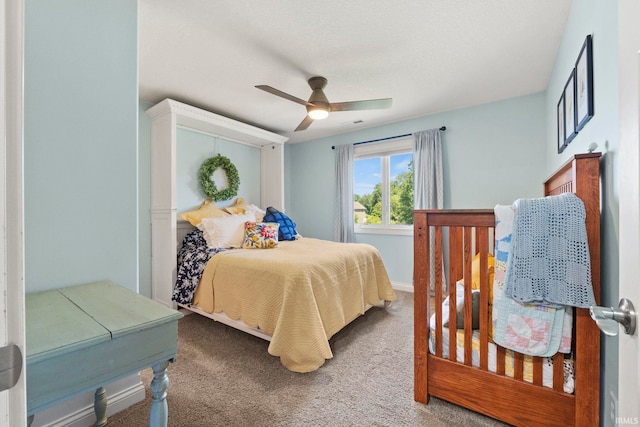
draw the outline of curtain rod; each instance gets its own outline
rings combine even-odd
[[[352,145],[357,145],[376,142],[382,141],[399,138],[411,136],[413,134],[401,134],[403,135],[399,135],[383,138],[365,141],[355,143]],[[438,129],[441,131],[445,131],[447,126],[443,126]],[[335,149],[335,146],[332,146],[331,149]]]

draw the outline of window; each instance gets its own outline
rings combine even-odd
[[[372,143],[355,147],[354,156],[354,214],[355,232],[364,233],[377,233],[410,234],[412,228],[414,199],[412,137],[377,143]]]

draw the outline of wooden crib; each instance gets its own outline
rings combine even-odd
[[[414,400],[427,404],[431,395],[514,425],[523,426],[599,426],[600,332],[586,309],[575,309],[572,348],[575,372],[574,393],[563,392],[563,360],[568,356],[558,352],[553,358],[553,388],[543,386],[542,375],[543,363],[541,357],[534,357],[531,363],[533,380],[529,383],[523,379],[523,354],[514,353],[512,377],[505,374],[505,349],[497,346],[494,373],[488,367],[489,290],[488,257],[493,251],[494,212],[490,210],[416,210],[414,217]],[[600,300],[600,218],[599,153],[575,155],[544,183],[545,196],[573,191],[584,203],[586,212],[586,223],[591,262],[593,290],[598,304]],[[480,260],[479,335],[479,366],[473,366],[471,360],[472,346],[471,267],[472,259],[478,252]],[[464,329],[446,328],[444,337],[441,303],[448,294],[451,301],[456,301],[456,281],[464,276]],[[435,343],[435,354],[429,353],[430,319],[432,309],[436,312]],[[456,356],[456,333],[464,334],[464,362],[460,363]],[[429,239],[435,240],[434,267],[430,266]],[[443,291],[443,262],[446,267],[449,293]],[[443,338],[449,338],[448,357],[443,357]],[[449,319],[455,319],[456,304],[450,304]],[[435,288],[432,296],[429,288],[432,268]]]

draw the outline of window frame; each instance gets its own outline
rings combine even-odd
[[[354,161],[369,158],[380,157],[382,162],[381,167],[381,172],[382,198],[389,203],[390,197],[390,157],[394,155],[411,153],[413,158],[413,137],[410,135],[394,139],[391,141],[388,140],[374,143],[370,143],[354,146]],[[389,224],[390,209],[383,209],[381,221],[385,224],[354,224],[354,234],[360,234],[408,235],[413,235],[413,224]],[[355,175],[354,177],[354,186],[355,184]]]

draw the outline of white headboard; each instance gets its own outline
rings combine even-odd
[[[146,111],[152,122],[151,140],[151,219],[152,259],[151,264],[152,298],[170,307],[175,306],[171,300],[177,269],[176,265],[177,245],[181,244],[184,234],[179,235],[176,211],[176,136],[178,127],[205,133],[233,141],[261,148],[261,205],[278,207],[284,210],[284,143],[289,139],[280,135],[182,103],[170,99],[166,99]],[[180,234],[185,229],[180,225]]]

